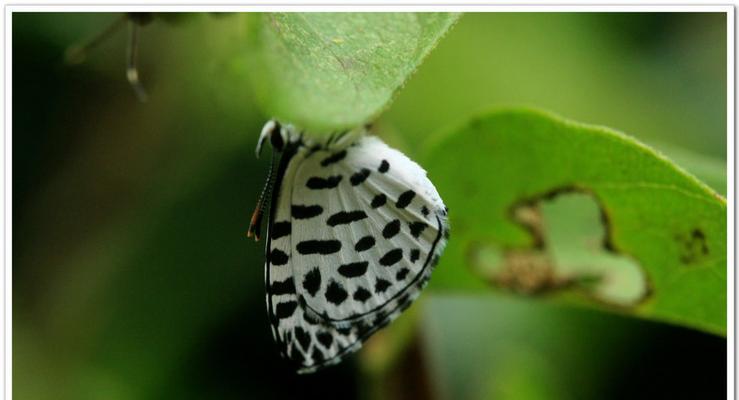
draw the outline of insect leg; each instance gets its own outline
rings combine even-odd
[[[138,99],[142,102],[146,102],[148,98],[147,94],[139,78],[138,69],[138,52],[139,48],[138,44],[139,40],[140,24],[133,20],[129,22],[130,33],[128,47],[128,62],[126,72],[127,79],[133,88]]]
[[[68,48],[65,53],[65,61],[69,64],[79,64],[83,62],[89,52],[107,39],[121,28],[127,19],[127,15],[123,15],[118,17],[103,30],[83,45],[73,45]]]

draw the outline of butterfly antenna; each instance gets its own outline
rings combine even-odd
[[[122,15],[109,24],[106,28],[84,44],[80,45],[73,45],[68,48],[65,53],[65,61],[69,64],[80,64],[85,60],[88,53],[100,44],[106,40],[114,33],[118,31],[124,24],[127,18],[126,15]]]
[[[132,19],[129,23],[130,30],[130,34],[128,46],[128,61],[126,73],[127,78],[133,89],[139,101],[146,102],[148,98],[148,96],[139,78],[138,69],[138,58],[140,25],[134,21]]]
[[[266,181],[252,216],[249,228],[247,233],[247,237],[254,237],[257,242],[260,238],[261,225],[267,203],[271,197],[275,179],[274,170],[275,159],[273,151],[271,158],[270,165]]]

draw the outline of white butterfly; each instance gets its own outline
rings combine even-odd
[[[449,230],[446,207],[422,168],[399,151],[391,148],[375,136],[368,135],[366,127],[331,136],[325,144],[311,141],[294,127],[271,120],[263,127],[256,150],[258,156],[265,141],[269,140],[274,151],[282,154],[275,174],[272,167],[249,228],[249,235],[258,238],[263,212],[272,187],[278,188],[271,200],[266,248],[265,278],[267,308],[273,336],[285,358],[295,363],[299,373],[308,373],[339,362],[342,358],[359,349],[364,340],[394,319],[418,297],[446,244]]]

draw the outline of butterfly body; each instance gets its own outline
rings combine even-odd
[[[358,349],[370,335],[397,317],[419,295],[445,246],[448,233],[446,207],[421,167],[362,128],[336,136],[321,144],[309,141],[293,128],[271,121],[265,126],[258,148],[268,138],[274,149],[282,153],[275,180],[276,191],[271,201],[266,248],[265,278],[268,315],[274,337],[284,357],[294,362],[302,374],[336,363]]]

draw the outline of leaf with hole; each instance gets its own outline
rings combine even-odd
[[[726,202],[724,198],[659,154],[628,136],[606,128],[580,124],[531,110],[510,110],[489,113],[473,119],[432,143],[424,159],[430,175],[449,207],[452,226],[452,239],[432,284],[439,288],[468,288],[481,286],[479,277],[494,285],[528,293],[563,293],[562,297],[581,302],[582,296],[570,294],[578,292],[609,308],[645,317],[684,325],[719,334],[726,333]],[[463,269],[471,270],[473,274],[459,273]]]

